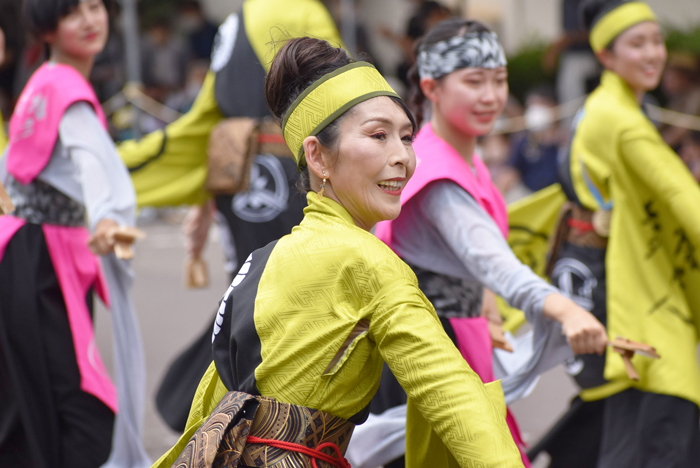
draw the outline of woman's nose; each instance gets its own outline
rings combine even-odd
[[[484,91],[481,97],[481,101],[484,102],[493,102],[496,98],[496,92],[495,85],[492,83],[487,83],[484,88]]]

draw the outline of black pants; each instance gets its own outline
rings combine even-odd
[[[700,468],[700,412],[697,405],[689,401],[676,397],[629,389],[606,399],[602,419],[603,431],[597,468],[616,468],[620,467],[639,468]]]
[[[578,398],[574,399],[569,410],[545,436],[527,454],[533,460],[542,450],[551,456],[550,468],[700,468],[700,412],[694,403],[680,398],[629,389],[601,401],[584,402]]]
[[[82,391],[80,387],[80,376],[64,299],[46,245],[41,226],[29,224],[21,228],[10,242],[0,264],[0,467],[64,468],[97,468],[106,461],[110,451],[114,419],[114,413],[96,397]],[[88,303],[92,306],[92,293],[88,293]]]

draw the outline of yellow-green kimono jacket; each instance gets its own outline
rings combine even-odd
[[[4,121],[2,115],[2,113],[0,113],[0,152],[4,151],[5,148],[7,144],[7,136],[5,130]]]
[[[585,208],[595,211],[612,203],[610,234],[605,258],[608,334],[610,339],[620,336],[654,346],[662,358],[658,360],[635,354],[633,362],[641,377],[638,383],[629,379],[619,353],[607,352],[604,375],[609,382],[603,386],[582,390],[581,397],[586,400],[601,399],[632,387],[645,391],[676,396],[700,404],[700,373],[697,357],[697,347],[700,334],[700,258],[695,248],[700,245],[700,188],[678,156],[667,146],[650,120],[646,117],[629,86],[616,74],[606,70],[599,86],[586,101],[583,114],[572,142],[570,172],[576,196]],[[511,213],[523,223],[523,239],[529,236],[531,242],[523,241],[518,250],[530,261],[543,251],[542,246],[553,226],[553,209],[564,201],[560,188],[551,187],[535,194],[533,199],[520,202]],[[548,216],[531,217],[532,212]]]
[[[169,468],[197,427],[201,425],[228,389],[259,393],[284,402],[315,408],[346,419],[352,419],[366,408],[378,388],[383,361],[387,362],[409,396],[409,410],[407,447],[423,447],[424,441],[411,441],[410,424],[429,424],[445,444],[431,440],[430,453],[418,453],[418,458],[428,455],[428,464],[412,463],[409,450],[407,466],[521,467],[521,459],[505,421],[505,403],[498,381],[485,386],[470,368],[445,333],[432,306],[419,289],[415,274],[389,248],[370,233],[357,227],[346,210],[328,198],[319,199],[313,191],[309,196],[304,220],[290,234],[250,255],[222,301],[214,333],[214,362],[202,380],[194,400],[185,432],[177,445],[153,466]]]
[[[161,131],[154,132],[137,141],[129,140],[118,146],[119,153],[130,171],[139,206],[160,206],[204,203],[209,196],[204,187],[208,168],[208,144],[211,131],[224,117],[215,99],[215,83],[217,75],[210,71],[191,109],[184,115]],[[332,45],[341,45],[342,41],[332,18],[323,4],[318,0],[245,0],[242,9],[244,20],[240,28],[244,28],[247,39],[264,69],[268,70],[275,53],[283,44],[286,39],[308,35],[329,41]]]
[[[606,256],[607,300],[607,326],[610,339],[619,336],[653,345],[663,359],[657,360],[637,355],[632,359],[642,378],[636,384],[628,378],[619,354],[608,352],[604,375],[610,384],[581,393],[584,398],[601,398],[631,387],[646,391],[677,396],[700,404],[700,372],[697,359],[697,348],[700,329],[700,273],[696,246],[700,246],[700,188],[678,156],[665,143],[657,130],[642,111],[631,89],[617,74],[605,71],[600,85],[586,102],[583,116],[572,143],[570,167],[574,189],[583,207],[598,211],[601,202],[613,204],[610,236]]]

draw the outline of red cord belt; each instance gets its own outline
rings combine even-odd
[[[326,442],[319,445],[314,450],[303,445],[289,442],[271,439],[264,439],[253,436],[248,436],[247,443],[252,444],[262,444],[285,450],[304,454],[311,458],[313,468],[318,468],[316,461],[318,459],[323,461],[336,468],[351,468],[350,464],[343,456],[338,446],[331,442]],[[337,457],[321,452],[322,449],[329,447],[335,451]]]
[[[580,235],[590,231],[594,231],[594,227],[592,223],[587,221],[580,220],[575,218],[569,218],[567,221],[568,226],[572,228],[577,231],[575,234]]]

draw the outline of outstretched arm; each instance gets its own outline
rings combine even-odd
[[[505,403],[502,395],[492,395],[476,373],[472,371],[444,331],[430,303],[416,286],[409,286],[404,282],[395,282],[384,287],[377,295],[377,306],[370,322],[370,335],[376,343],[381,354],[421,415],[430,425],[461,466],[508,467],[522,467],[520,455],[505,421]]]

